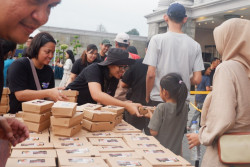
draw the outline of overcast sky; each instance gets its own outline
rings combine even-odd
[[[148,32],[148,27],[146,18],[144,16],[148,14],[152,13],[153,10],[157,8],[159,0],[62,0],[61,4],[54,8],[52,11],[48,22],[45,26],[59,27],[76,29],[96,31],[98,26],[98,25],[102,24],[106,28],[107,32],[112,33],[126,32],[134,28],[136,28],[142,36],[147,36]]]

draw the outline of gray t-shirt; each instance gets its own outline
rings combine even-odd
[[[194,72],[198,71],[202,71],[204,68],[202,57],[201,48],[199,44],[187,35],[178,33],[168,32],[163,34],[159,34],[152,37],[145,57],[143,63],[152,66],[156,67],[156,73],[154,85],[150,95],[150,99],[154,101],[162,101],[160,94],[160,81],[162,77],[169,73],[176,73],[180,74],[189,91],[190,88],[190,78]]]
[[[181,113],[177,116],[176,113],[176,104],[174,103],[160,103],[157,107],[153,114],[152,118],[150,120],[148,127],[153,130],[158,132],[158,135],[154,137],[165,147],[169,149],[176,154],[179,155],[181,154],[181,149],[185,128],[187,124],[188,107],[187,104],[185,104]]]

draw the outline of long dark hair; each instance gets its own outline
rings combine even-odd
[[[74,55],[72,50],[68,50],[66,52],[69,56],[69,60],[70,58],[73,64],[75,61]]]
[[[56,45],[56,41],[55,40],[49,33],[45,32],[40,32],[42,33],[37,34],[32,41],[25,55],[25,57],[29,57],[30,59],[32,58],[36,58],[36,59],[38,58],[38,54],[41,47],[42,47],[49,42],[55,43]]]
[[[187,97],[188,91],[188,90],[185,83],[183,82],[182,78],[179,74],[175,73],[170,73],[166,75],[161,79],[160,84],[161,88],[166,90],[167,91],[168,91],[170,98],[176,100],[177,104],[177,111],[176,115],[179,115],[181,112],[183,108]]]
[[[95,51],[97,50],[98,52],[98,49],[96,45],[94,44],[89,44],[87,47],[87,49],[83,51],[82,56],[81,54],[82,64],[85,64],[87,60],[87,51],[88,53],[91,49],[93,53]]]

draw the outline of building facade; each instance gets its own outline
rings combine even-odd
[[[158,4],[158,8],[153,11],[153,13],[146,15],[147,22],[149,26],[148,37],[149,38],[156,34],[163,33],[167,32],[167,25],[164,20],[163,17],[167,10],[170,4],[176,2],[183,4],[185,7],[187,12],[188,20],[184,26],[183,31],[198,42],[199,42],[202,48],[203,58],[207,61],[213,57],[219,57],[216,51],[215,45],[213,37],[213,31],[215,27],[219,25],[226,20],[232,18],[237,18],[250,19],[250,0],[159,0]]]

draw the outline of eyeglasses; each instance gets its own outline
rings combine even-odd
[[[118,66],[120,71],[124,71],[128,70],[129,66],[128,65],[124,66],[120,65],[121,66]]]

